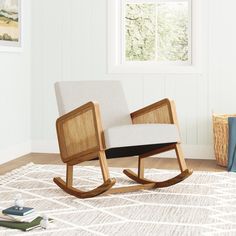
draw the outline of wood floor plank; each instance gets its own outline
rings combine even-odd
[[[15,169],[27,164],[31,162],[37,164],[63,164],[60,158],[60,154],[33,153],[26,155],[1,165],[0,166],[0,176]],[[226,171],[226,168],[221,167],[217,165],[215,160],[197,160],[187,159],[186,162],[189,169],[193,169],[195,171]],[[169,158],[156,158],[152,157],[150,158],[146,158],[145,163],[145,168],[150,168],[171,169],[178,169],[178,164],[177,159]],[[125,158],[108,159],[108,167],[112,167],[133,168],[138,166],[138,157],[129,157]],[[98,166],[99,164],[98,160],[94,160],[92,161],[84,162],[79,165],[85,166]]]

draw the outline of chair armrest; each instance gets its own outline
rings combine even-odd
[[[164,99],[162,100],[157,102],[153,104],[136,111],[130,114],[132,119],[133,124],[138,124],[153,123],[172,124],[176,124],[178,125],[174,101],[170,101],[169,99]]]
[[[100,150],[104,149],[102,134],[103,136],[103,131],[101,123],[100,113],[98,104],[94,102],[89,102],[70,112],[58,118],[56,122],[57,132],[58,141],[60,150],[61,158],[63,162],[68,162],[76,158],[78,159],[83,156],[89,156],[88,154],[95,153]],[[92,156],[90,155],[90,159],[97,158]]]

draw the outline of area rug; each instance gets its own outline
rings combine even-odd
[[[27,233],[16,230],[8,229],[0,227],[0,236],[13,235],[50,235],[54,236],[77,235],[87,236],[94,235],[159,235],[157,236],[168,235],[236,235],[236,174],[224,172],[196,172],[190,177],[184,181],[174,186],[162,189],[150,190],[145,190],[137,192],[104,196],[97,197],[85,200],[76,198],[65,193],[54,184],[52,180],[54,176],[60,176],[65,179],[65,166],[61,165],[38,165],[30,164],[0,177],[0,210],[12,205],[15,194],[21,193],[25,201],[25,206],[34,207],[38,213],[46,215],[54,219],[54,223],[46,230],[39,228]],[[75,186],[79,186],[86,189],[90,189],[99,185],[102,181],[101,173],[99,167],[75,167]],[[146,170],[146,177],[158,180],[163,180],[171,177],[177,174],[177,171],[153,169]],[[116,178],[119,186],[131,185],[135,184],[122,174],[122,169],[118,168],[111,168],[111,176]]]

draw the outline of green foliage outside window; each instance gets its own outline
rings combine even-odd
[[[140,61],[155,60],[155,53],[156,23],[156,4],[127,4],[126,15],[126,59],[132,61],[136,61],[136,60]]]
[[[125,30],[126,46],[126,61],[132,61],[188,61],[189,40],[188,37],[188,2],[165,2],[167,3],[147,4],[126,4]]]

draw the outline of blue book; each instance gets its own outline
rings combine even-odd
[[[234,117],[229,117],[228,120],[229,131],[228,142],[228,171],[236,172],[236,118]]]
[[[2,211],[3,214],[7,214],[14,215],[23,216],[31,213],[35,210],[33,208],[23,207],[23,209],[22,210],[14,208],[16,207],[14,206],[9,208],[8,208]]]

